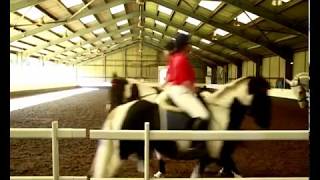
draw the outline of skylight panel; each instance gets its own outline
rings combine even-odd
[[[223,30],[218,28],[218,29],[215,30],[214,34],[219,34],[217,35],[226,36],[224,35],[229,34],[229,32]]]
[[[124,20],[119,21],[115,24],[117,24],[117,26],[121,26],[127,24],[128,24],[128,20],[126,19]]]
[[[102,39],[100,40],[104,42],[106,41],[110,41],[112,39],[110,37],[107,37]]]
[[[156,20],[155,21],[155,22],[157,25],[164,26],[165,28],[166,24],[160,21]]]
[[[171,14],[173,10],[170,9],[166,7],[159,5],[158,7],[158,11],[162,12],[168,15],[172,15]]]
[[[77,37],[71,38],[70,41],[76,43],[81,41],[82,40],[78,35]]]
[[[90,23],[96,20],[96,17],[95,19],[94,15],[91,15],[81,18],[80,19],[81,22],[85,24]]]
[[[94,47],[89,43],[90,44],[86,44],[81,47],[88,49],[86,48],[89,48]]]
[[[192,45],[192,48],[199,50],[200,48],[196,46]]]
[[[237,16],[237,20],[242,23],[245,24],[249,23],[250,22],[252,21],[250,20],[254,20],[258,18],[259,16],[256,15],[247,11],[246,11],[244,12]],[[246,16],[245,12],[248,14]],[[248,17],[249,15],[250,19]]]
[[[126,31],[122,31],[120,34],[122,35],[130,33],[130,30],[124,30]]]
[[[111,8],[110,7],[111,14],[115,14],[121,12],[125,10],[124,4],[120,4],[120,5],[115,6]]]
[[[211,44],[212,42],[208,40],[204,39],[201,39],[200,41],[207,44]]]
[[[45,15],[43,12],[36,8],[37,7],[31,6],[33,7],[29,7],[23,8],[17,11],[21,14],[30,19],[35,21],[36,20],[40,19],[41,18]]]
[[[83,3],[82,0],[61,0],[62,3],[68,8],[78,5]]]
[[[52,31],[58,34],[63,34],[67,32],[69,30],[66,28],[62,25],[52,28],[51,29]]]
[[[104,28],[100,28],[95,30],[92,32],[95,34],[100,34],[105,32]]]
[[[199,6],[200,6],[207,9],[211,11],[213,11],[222,3],[218,1],[208,1],[202,0],[201,2],[200,0]]]
[[[20,48],[25,49],[32,48],[33,46],[17,41],[13,41],[15,42],[10,43],[10,45]]]
[[[179,33],[188,35],[189,33],[185,31],[179,29],[178,31]]]
[[[154,33],[160,35],[161,35],[163,34],[157,31],[153,30]]]
[[[194,18],[190,17],[189,16],[186,20],[186,22],[187,22],[193,25],[197,26],[202,22]]]

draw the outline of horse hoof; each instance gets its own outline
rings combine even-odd
[[[163,177],[162,173],[159,171],[153,175],[154,178],[158,178]]]
[[[238,178],[242,178],[242,176],[241,175],[236,173],[237,172],[231,171],[225,171],[224,168],[221,168],[218,173],[218,176],[221,177],[229,177]]]

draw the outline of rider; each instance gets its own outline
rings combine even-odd
[[[175,46],[175,50],[169,55],[169,59],[167,75],[167,82],[168,86],[166,90],[169,96],[176,105],[187,113],[190,117],[194,119],[195,121],[192,126],[192,130],[193,129],[207,130],[210,114],[206,107],[204,105],[195,95],[196,91],[195,82],[195,73],[189,61],[188,54],[191,50],[191,47],[188,42],[190,37],[184,34],[179,34],[176,39]]]

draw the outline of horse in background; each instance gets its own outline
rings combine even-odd
[[[267,128],[270,126],[271,112],[271,100],[267,93],[269,86],[268,82],[264,78],[258,77],[247,77],[238,79],[227,84],[222,88],[213,93],[207,92],[202,92],[201,95],[207,104],[212,115],[208,128],[210,130],[239,130],[246,111],[251,113],[249,115],[254,117],[256,124],[262,128]],[[198,153],[189,150],[192,141],[150,141],[150,152],[156,151],[172,159],[182,159],[188,154],[190,159],[196,159],[200,161],[194,169],[191,177],[199,177],[203,172],[206,166],[211,163],[215,162],[222,166],[223,170],[222,174],[232,176],[236,173],[239,173],[231,156],[234,151],[236,143],[232,141],[206,141],[205,146],[200,149],[196,149]],[[108,115],[102,129],[109,130],[118,130],[122,129],[139,130],[144,130],[144,122],[150,122],[150,130],[160,130],[160,123],[159,111],[160,105],[146,100],[135,100],[115,107]],[[113,177],[121,164],[121,160],[127,159],[129,155],[134,154],[141,160],[143,159],[144,144],[143,141],[109,140],[100,140],[92,167],[94,178]]]
[[[295,97],[296,97],[300,108],[304,108],[308,107],[309,87],[309,79],[310,81],[309,73],[305,72],[301,72],[301,73],[296,74],[294,78],[291,80],[286,79],[286,82],[289,84],[292,91]]]

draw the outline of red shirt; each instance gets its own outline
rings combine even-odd
[[[193,69],[190,63],[188,58],[184,53],[180,52],[176,52],[176,53],[170,55],[169,58],[169,62],[167,74],[167,81],[171,83],[177,85],[181,84],[186,81],[191,81],[193,84],[195,81],[195,74]]]

